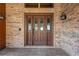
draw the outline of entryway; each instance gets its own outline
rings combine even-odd
[[[24,23],[25,27],[25,45],[31,45],[34,46],[32,45],[37,46],[52,46],[53,44],[53,14],[48,14],[44,13],[46,14],[25,14],[25,25]]]

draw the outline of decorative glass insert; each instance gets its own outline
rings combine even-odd
[[[40,30],[43,31],[43,18],[40,18]]]
[[[51,19],[49,18],[47,18],[47,30],[51,30]]]
[[[36,17],[34,20],[34,30],[36,31],[38,29],[38,25]]]
[[[31,31],[32,29],[31,19],[29,19],[28,22],[28,30]]]

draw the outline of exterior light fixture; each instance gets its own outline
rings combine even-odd
[[[66,17],[66,13],[62,12],[60,17],[62,21],[63,20],[66,20],[67,16]]]

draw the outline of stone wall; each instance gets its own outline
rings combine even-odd
[[[16,47],[23,47],[24,45],[24,16],[23,9],[24,5],[22,4],[16,4],[18,3],[14,4],[15,3],[11,4],[13,3],[9,4],[6,4],[6,47],[13,47],[11,48]],[[21,31],[19,31],[19,28],[21,28]]]
[[[61,28],[60,29],[60,33],[59,31],[60,35],[59,39],[58,43],[59,41],[59,46],[65,50],[65,51],[71,55],[79,55],[79,4],[63,4],[61,5],[62,9],[61,12],[65,12],[67,16],[67,19],[65,20],[61,20],[62,22]]]
[[[60,42],[60,32],[62,24],[62,22],[60,20],[61,9],[60,5],[61,7],[61,4],[55,4],[54,7],[55,8],[54,13],[54,47],[59,48],[60,48],[60,44],[59,46]]]

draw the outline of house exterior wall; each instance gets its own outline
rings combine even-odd
[[[65,50],[65,51],[71,55],[79,55],[79,50],[78,52],[79,48],[79,46],[78,42],[79,44],[79,38],[78,40],[79,34],[79,25],[78,27],[79,23],[79,18],[78,20],[79,14],[79,4],[54,4],[54,8],[41,8],[43,9],[39,8],[24,8],[24,4],[19,4],[21,3],[17,4],[19,3],[13,4],[15,3],[11,4],[13,3],[9,4],[7,2],[6,7],[6,47],[11,48],[20,48],[24,47],[24,13],[54,13],[54,27],[53,25],[54,33],[53,31],[54,35],[54,45],[53,47],[61,48]],[[63,21],[64,20],[60,20],[60,18],[61,12],[65,12],[67,16],[67,19]],[[21,28],[21,31],[19,31],[19,28]]]
[[[6,4],[6,47],[14,48],[15,47],[23,47],[24,45],[24,17],[23,8],[23,4],[16,4],[12,3],[14,4],[10,3],[12,4]],[[19,31],[19,28],[21,28],[21,31]]]
[[[60,24],[62,24],[59,32],[60,33],[60,37],[58,38],[60,38],[58,42],[59,42],[59,46],[65,50],[65,51],[71,55],[79,55],[79,4],[63,4],[61,5],[62,9],[61,12],[65,12],[67,16],[67,19],[63,21],[62,19],[62,23]]]

